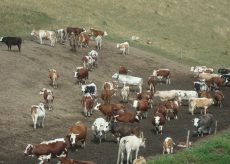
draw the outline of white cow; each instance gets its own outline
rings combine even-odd
[[[43,44],[43,39],[50,40],[51,42],[51,46],[54,46],[57,41],[56,33],[54,31],[42,30],[33,30],[31,33],[31,35],[36,37],[40,40],[40,44]]]
[[[127,156],[127,164],[129,164],[129,162],[132,162],[132,151],[135,151],[135,159],[137,159],[138,154],[140,146],[145,148],[145,140],[146,140],[143,135],[143,133],[142,132],[140,138],[135,135],[126,136],[121,138],[120,140],[118,153],[117,164],[123,164],[124,156],[125,152]]]
[[[121,90],[122,101],[124,102],[128,102],[129,98],[129,94],[130,90],[129,86],[125,86],[125,83],[123,87]]]
[[[129,54],[129,43],[127,42],[123,42],[125,43],[117,43],[117,48],[119,48],[123,55],[125,55]]]
[[[154,93],[154,97],[160,97],[161,102],[162,101],[166,101],[176,99],[178,99],[178,91],[176,90],[169,90],[165,91],[157,91]]]
[[[178,100],[181,102],[183,100],[187,101],[191,98],[197,98],[198,97],[198,93],[196,91],[190,90],[171,90],[177,92]]]
[[[139,93],[143,92],[142,91],[143,79],[139,77],[136,77],[128,75],[124,75],[116,73],[111,77],[114,79],[115,79],[120,83],[124,84],[124,83],[128,85],[132,85],[140,87],[139,88]]]
[[[39,103],[38,107],[37,105],[35,105],[31,106],[31,116],[33,121],[34,127],[35,130],[36,128],[37,123],[39,126],[44,127],[44,126],[45,110],[44,105],[43,103]]]
[[[65,39],[66,33],[64,29],[57,29],[56,31],[57,39],[60,40],[60,41],[62,44]]]
[[[105,120],[106,119],[99,117],[101,118],[97,118],[94,122],[91,128],[94,134],[95,138],[99,140],[100,144],[101,142],[102,137],[103,135],[105,139],[106,138],[106,134],[110,129],[110,123]]]

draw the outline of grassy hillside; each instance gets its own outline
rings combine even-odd
[[[73,0],[69,1],[65,0],[55,0],[51,1],[41,0],[2,0],[0,7],[0,22],[1,26],[0,31],[0,36],[11,35],[20,35],[28,38],[30,33],[33,28],[53,29],[60,28],[65,28],[68,26],[87,27],[85,28],[93,27],[105,30],[109,33],[108,39],[115,41],[121,42],[129,39],[133,35],[139,36],[140,40],[131,45],[140,47],[161,55],[192,64],[203,64],[217,68],[221,66],[229,66],[230,56],[230,13],[228,9],[230,5],[230,1],[226,0],[217,1],[215,0],[159,0],[113,0],[109,1],[97,0]],[[147,39],[152,41],[151,45],[146,44]]]

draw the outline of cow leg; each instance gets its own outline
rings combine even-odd
[[[36,129],[36,126],[38,117],[35,115],[33,120],[34,124],[34,129]]]
[[[130,157],[131,149],[126,151],[127,153],[127,164],[129,164]]]
[[[42,119],[41,126],[43,129],[44,127],[44,123],[45,115]]]

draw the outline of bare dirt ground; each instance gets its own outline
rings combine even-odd
[[[7,51],[6,45],[0,44],[0,77],[1,81],[0,86],[0,142],[0,163],[15,164],[26,164],[39,163],[35,157],[24,157],[23,153],[27,143],[36,144],[46,140],[64,137],[69,126],[80,120],[88,125],[88,135],[85,149],[78,149],[78,151],[69,153],[69,157],[75,159],[88,160],[92,160],[99,164],[111,164],[116,163],[118,145],[110,134],[107,135],[107,139],[100,144],[94,142],[90,127],[95,119],[102,114],[97,110],[90,118],[85,118],[82,114],[83,109],[80,103],[81,95],[80,86],[74,84],[73,72],[76,66],[82,66],[81,58],[96,46],[93,41],[88,48],[78,49],[76,53],[71,51],[68,43],[63,45],[58,44],[54,47],[50,47],[47,41],[45,45],[41,45],[36,41],[31,41],[25,40],[22,45],[22,53],[17,52],[17,47],[13,47],[11,51]],[[169,68],[172,73],[171,85],[157,85],[157,90],[180,89],[193,90],[193,77],[189,71],[189,67],[180,63],[174,62],[150,53],[131,47],[130,54],[122,57],[115,44],[104,40],[102,49],[100,53],[99,67],[90,72],[89,80],[97,84],[99,90],[99,94],[103,82],[111,80],[111,76],[116,72],[121,65],[125,66],[132,71],[131,75],[142,77],[144,80],[144,90],[147,90],[147,77],[152,74],[153,69],[162,68]],[[148,118],[143,120],[139,123],[143,130],[146,138],[146,148],[140,150],[139,154],[147,157],[162,153],[162,143],[166,136],[171,136],[176,142],[185,141],[188,128],[192,131],[192,118],[201,114],[193,116],[188,113],[188,106],[183,106],[178,116],[178,120],[172,120],[165,125],[163,135],[154,135],[151,119],[153,109],[150,109]],[[43,103],[43,97],[38,93],[43,87],[52,89],[55,95],[54,106],[54,111],[46,111],[45,127],[34,130],[32,124],[32,120],[30,114],[30,109],[31,105],[35,105],[42,101]],[[229,87],[222,88],[226,98],[223,109],[220,109],[216,106],[212,106],[208,112],[213,113],[218,123],[218,130],[226,129],[229,125],[230,89]],[[58,70],[60,74],[59,85],[57,89],[53,89],[49,84],[48,71],[51,67]],[[118,95],[113,98],[111,102],[119,102],[122,98]],[[191,141],[196,141],[199,137],[191,137]],[[52,159],[50,163],[56,163],[57,159]],[[131,98],[135,97],[133,92]]]

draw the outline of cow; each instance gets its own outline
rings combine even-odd
[[[96,67],[97,67],[98,63],[99,55],[97,51],[93,50],[91,50],[88,54],[88,56],[90,56],[94,59],[93,66]]]
[[[125,152],[127,157],[126,160],[127,164],[129,164],[129,162],[132,162],[132,151],[135,151],[135,158],[136,160],[139,152],[139,148],[141,147],[145,148],[145,140],[143,133],[141,133],[139,137],[138,137],[134,135],[126,136],[121,138],[119,145],[118,152],[117,164],[122,163],[120,164],[124,164],[123,163]]]
[[[125,84],[121,90],[121,95],[123,104],[124,103],[128,103],[130,90],[129,86],[125,86]]]
[[[165,125],[166,119],[164,115],[160,113],[155,113],[153,116],[152,123],[154,127],[154,132],[156,132],[156,134],[160,134],[158,133],[162,134],[163,132],[163,126]]]
[[[86,83],[86,79],[87,81],[89,77],[89,70],[87,68],[79,67],[78,66],[77,71],[72,72],[74,73],[74,78],[78,79],[76,80],[76,84],[77,82],[81,84],[81,85]]]
[[[113,116],[115,111],[119,110],[123,111],[125,110],[125,106],[122,104],[103,104],[97,103],[95,107],[94,106],[94,110],[100,110],[103,115],[106,116],[106,120],[109,121],[111,121],[112,117]]]
[[[170,120],[171,116],[170,118],[169,113],[170,111],[173,115],[174,119],[178,119],[178,115],[177,115],[180,109],[181,106],[180,103],[181,105],[180,101],[176,100],[169,100],[171,101],[167,101],[164,105],[166,107],[167,119]]]
[[[133,161],[133,164],[146,164],[146,160],[143,156],[139,156],[138,158]]]
[[[95,66],[95,59],[91,56],[85,55],[87,56],[83,56],[82,59],[84,68],[88,68],[86,69],[90,70],[94,67],[92,66]]]
[[[196,128],[196,132],[199,137],[199,135],[204,136],[202,135],[206,133],[210,134],[211,133],[211,129],[214,122],[214,119],[212,114],[205,114],[207,115],[203,115],[198,118],[195,118],[191,121],[193,122],[193,126]]]
[[[219,107],[220,108],[224,107],[223,106],[224,96],[223,92],[219,90],[215,90],[214,98],[216,102],[216,103]]]
[[[230,72],[230,68],[219,68],[217,72],[222,75],[225,74],[229,74]]]
[[[114,97],[114,95],[116,91],[117,90],[111,89],[113,90],[102,90],[101,97],[101,98],[104,102],[104,104],[112,102],[111,101],[113,95]]]
[[[143,80],[142,78],[128,75],[124,75],[116,73],[112,76],[112,78],[117,80],[119,84],[120,83],[124,84],[124,83],[130,86],[138,86],[139,88],[139,93],[143,92],[142,91]]]
[[[59,75],[59,74],[56,69],[49,69],[49,71],[48,75],[51,81],[51,83],[54,89],[55,87],[55,90],[58,86],[57,79],[58,81]]]
[[[185,101],[187,101],[191,98],[197,98],[198,97],[198,93],[196,91],[190,90],[173,90],[171,91],[176,91],[177,93],[177,98],[180,102]]]
[[[215,89],[219,89],[220,86],[223,86],[228,83],[228,79],[223,77],[213,77],[208,81],[214,88]]]
[[[102,36],[98,35],[95,39],[96,44],[96,48],[99,50],[101,50],[102,42]]]
[[[105,31],[103,31],[92,28],[90,28],[90,32],[93,37],[102,36],[106,36],[109,34]]]
[[[77,43],[78,45],[76,35],[72,32],[69,37],[69,45],[70,43],[71,50],[76,51]]]
[[[167,109],[165,105],[166,104],[161,103],[159,104],[157,104],[154,109],[153,114],[155,115],[157,113],[161,113],[166,119],[168,114],[167,112]]]
[[[89,93],[94,96],[96,97],[97,95],[97,88],[95,83],[89,83],[91,84],[83,85],[81,86],[81,90],[83,94],[83,95],[87,93]]]
[[[51,41],[50,45],[52,46],[50,47],[54,47],[54,46],[57,41],[56,33],[54,31],[42,30],[32,30],[31,35],[32,36],[34,36],[40,40],[40,44],[43,44],[43,39],[49,40]]]
[[[68,154],[67,147],[66,143],[64,138],[59,138],[52,140],[48,141],[44,141],[39,144],[31,145],[33,144],[28,144],[26,147],[25,152],[24,150],[24,155],[28,156],[32,156],[32,157],[36,156],[40,162],[41,163],[48,161],[52,158],[61,157],[67,157]]]
[[[200,97],[203,98],[201,97],[210,98],[214,98],[209,91],[202,91],[199,93],[199,97]]]
[[[142,100],[135,100],[134,99],[133,106],[136,110],[138,114],[138,115],[141,119],[143,118],[147,118],[148,111],[150,107],[150,103],[149,101],[145,99],[140,99]]]
[[[139,93],[138,92],[136,97],[138,100],[145,99],[149,101],[152,108],[153,99],[154,93],[155,92],[153,92],[149,90]]]
[[[129,43],[128,42],[124,42],[122,43],[117,43],[117,48],[121,51],[122,55],[128,55],[129,53]]]
[[[121,112],[117,111],[116,113],[115,111],[113,116],[115,121],[123,122],[128,123],[140,122],[138,121],[140,120],[138,114],[135,110],[131,109],[127,110],[129,109],[127,109]]]
[[[208,107],[210,107],[213,103],[214,105],[214,100],[211,98],[191,98],[189,101],[189,111],[192,115],[194,114],[194,110],[197,108],[203,108],[204,112],[205,115],[207,112]],[[203,113],[201,109],[201,114]]]
[[[92,127],[91,125],[91,129],[93,132],[94,136],[99,142],[100,144],[101,142],[103,135],[105,139],[106,138],[106,134],[109,130],[110,132],[110,123],[108,122],[103,118],[100,117],[98,118],[94,121]]]
[[[148,77],[148,81],[147,81],[149,88],[150,91],[155,92],[155,89],[157,84],[157,80],[156,76],[152,76],[152,75]]]
[[[153,70],[153,72],[152,76],[158,77],[156,78],[160,80],[161,83],[163,79],[166,79],[166,84],[171,84],[171,73],[169,69],[156,69],[158,70]]]
[[[168,154],[172,154],[173,152],[173,146],[176,145],[171,137],[166,137],[163,143],[163,155],[166,151],[167,153]]]
[[[45,101],[46,105],[48,108],[48,110],[52,110],[53,108],[53,104],[52,106],[54,98],[53,92],[49,89],[43,88],[39,93],[41,96],[42,94]]]
[[[110,126],[110,131],[114,137],[116,137],[118,143],[119,143],[120,139],[125,136],[132,135],[132,134],[138,136],[139,136],[141,132],[140,127],[141,126],[132,123],[118,122],[112,122]]]
[[[157,91],[154,93],[154,97],[159,97],[161,101],[173,100],[178,99],[178,91],[176,90],[168,90],[164,91]]]
[[[199,93],[201,91],[205,91],[209,90],[209,88],[207,84],[203,81],[195,81],[194,84],[194,90]]]
[[[130,72],[130,70],[129,70],[124,66],[120,66],[118,72],[120,74],[127,75],[129,71]]]
[[[105,90],[113,90],[117,91],[118,87],[118,82],[116,81],[111,81],[113,82],[109,81],[108,82],[104,82],[103,87],[101,87]],[[116,97],[116,92],[115,95]]]
[[[213,77],[220,77],[220,75],[216,74],[214,74],[202,72],[203,73],[199,73],[198,76],[198,78],[201,82],[203,80],[204,81],[208,81]]]
[[[58,158],[60,162],[60,164],[97,164],[95,162],[91,161],[87,161],[79,160],[69,159],[65,157],[58,157]]]
[[[86,32],[83,32],[79,34],[78,39],[78,44],[81,49],[83,46],[87,48],[89,47],[89,43],[91,39],[90,38],[91,35],[90,34]]]
[[[37,126],[36,126],[37,124],[43,128],[44,126],[45,112],[45,108],[43,103],[39,103],[38,105],[32,105],[31,108],[31,115],[34,126],[34,128],[35,130]]]
[[[64,42],[66,35],[66,33],[64,29],[59,29],[55,30],[57,38],[57,40],[59,40],[62,44]]]
[[[84,112],[85,117],[90,117],[93,113],[94,98],[94,97],[89,94],[91,93],[85,93],[87,94],[83,95],[81,102],[81,103],[84,108],[83,112]]]
[[[80,121],[77,122],[69,128],[68,129],[66,137],[66,140],[67,146],[70,150],[72,147],[72,149],[76,147],[76,146],[80,144],[82,148],[85,148],[85,144],[87,135],[87,126],[83,123]]]
[[[230,73],[226,74],[223,74],[221,77],[226,79],[227,83],[226,84],[227,86],[230,82]]]
[[[195,78],[196,77],[197,77],[199,73],[203,73],[201,72],[208,73],[213,73],[214,71],[214,69],[212,68],[207,68],[207,66],[194,66],[196,67],[192,66],[190,70],[191,71],[193,72]]]
[[[70,36],[72,32],[77,36],[81,33],[84,32],[86,32],[85,28],[73,27],[67,27],[66,31],[67,33],[67,37],[69,37]]]
[[[4,42],[7,46],[8,47],[8,51],[11,50],[11,46],[17,45],[18,47],[19,53],[21,51],[21,47],[22,41],[21,37],[0,37],[0,42]]]

